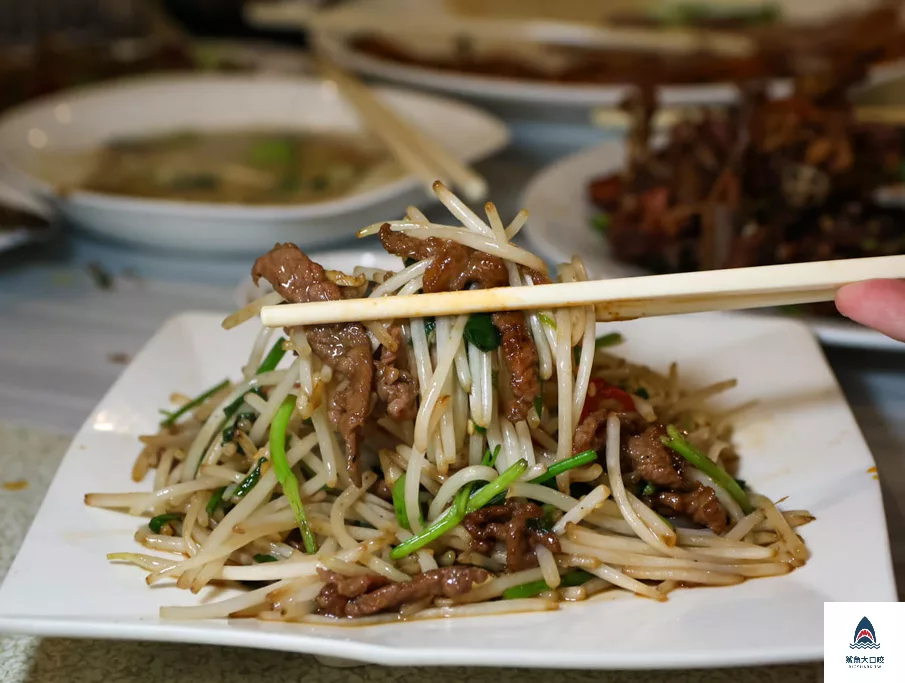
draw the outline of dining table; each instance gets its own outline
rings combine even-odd
[[[10,566],[73,435],[136,352],[170,316],[188,310],[228,311],[236,307],[235,289],[249,273],[250,258],[209,259],[197,254],[143,252],[94,239],[63,224],[52,242],[0,256],[0,581]],[[311,655],[175,643],[84,640],[0,634],[0,681],[7,683],[141,683],[230,683],[234,681],[316,682],[409,682],[580,683],[597,679],[611,683],[644,683],[669,679],[673,683],[780,681],[794,683],[822,680],[823,665],[817,661],[788,665],[661,671],[618,671],[402,667],[370,665],[344,666]],[[900,598],[905,582],[905,344],[899,352],[827,347],[823,349],[875,458],[882,489]],[[558,157],[605,139],[607,132],[574,122],[555,122],[511,120],[513,143],[509,149],[477,167],[489,181],[491,197],[505,217],[518,209],[521,189],[535,172]],[[354,240],[338,247],[355,251]],[[427,215],[441,215],[435,206]]]

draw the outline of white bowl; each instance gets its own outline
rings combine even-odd
[[[133,198],[78,191],[60,198],[47,183],[27,172],[34,151],[66,151],[95,147],[112,138],[184,129],[214,130],[269,127],[352,133],[363,129],[357,117],[328,80],[287,76],[211,75],[186,74],[129,79],[53,95],[13,109],[0,118],[0,171],[14,186],[46,201],[64,218],[93,233],[135,245],[213,253],[249,253],[267,249],[277,241],[293,241],[308,248],[349,239],[352,230],[377,220],[401,215],[407,205],[423,203],[427,198],[415,177],[408,175],[369,190],[322,203],[286,206],[251,206]],[[505,147],[509,134],[502,123],[478,109],[446,99],[397,89],[378,88],[377,96],[428,133],[447,143],[461,159],[472,162]]]

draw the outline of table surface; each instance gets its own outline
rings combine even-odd
[[[0,490],[0,581],[9,567],[71,437],[128,361],[167,318],[184,310],[227,310],[233,307],[233,289],[248,272],[248,260],[209,262],[163,255],[141,254],[66,232],[58,245],[0,257],[0,481],[26,480],[29,486],[21,491]],[[655,681],[664,675],[656,672],[609,673],[474,669],[395,669],[373,666],[344,669],[330,668],[307,656],[201,646],[0,636],[0,682],[49,681],[91,682],[96,681],[212,681],[266,680],[283,681],[476,680],[557,680],[582,681],[605,676],[608,681]],[[825,350],[878,463],[899,588],[905,587],[905,421],[905,354],[844,349]],[[558,139],[544,128],[545,148],[538,145],[537,129],[525,124],[515,131],[516,142],[532,140],[482,166],[492,186],[492,196],[506,216],[518,208],[519,189],[533,172],[549,159],[599,139],[599,131],[578,135],[573,127],[563,128]],[[798,666],[683,671],[668,674],[672,682],[822,681],[822,665],[807,664]],[[99,288],[86,265],[97,262],[113,275],[112,288]]]

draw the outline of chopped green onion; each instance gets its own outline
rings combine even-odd
[[[169,522],[172,521],[181,519],[181,515],[176,513],[166,513],[154,517],[150,519],[148,525],[152,532],[156,534],[161,533],[163,526]]]
[[[314,554],[317,550],[316,539],[307,521],[299,490],[299,483],[288,462],[285,450],[286,435],[288,423],[296,405],[296,399],[295,395],[289,395],[284,400],[274,417],[272,421],[270,432],[270,445],[271,461],[277,478],[283,489],[292,509],[304,542],[305,549],[308,554]]]
[[[540,396],[535,397],[534,402],[534,407],[538,418],[542,417],[543,413],[543,409],[544,405],[542,396],[538,395]]]
[[[200,405],[212,396],[229,386],[230,382],[227,378],[215,386],[207,390],[179,408],[176,411],[168,413],[162,410],[167,417],[160,422],[161,426],[172,426],[176,421],[181,416]]]
[[[424,320],[425,336],[430,339],[430,335],[434,332],[436,325],[436,321],[434,317],[426,317]]]
[[[225,486],[215,490],[208,502],[206,507],[206,511],[209,517],[213,515],[216,510],[221,504],[226,487]]]
[[[475,313],[470,316],[465,326],[464,332],[464,336],[467,341],[482,351],[487,352],[497,349],[500,345],[502,337],[501,334],[492,321],[491,315],[487,313]]]
[[[675,451],[684,458],[693,466],[700,470],[713,479],[715,483],[722,487],[737,501],[746,514],[750,514],[754,510],[747,495],[739,485],[728,473],[689,443],[674,425],[668,425],[667,430],[668,437],[660,437],[663,444]]]
[[[397,480],[394,485],[392,491],[392,499],[397,521],[401,528],[408,530],[411,529],[406,509],[405,500],[405,486],[406,476],[404,472]]]
[[[255,466],[247,476],[242,481],[238,486],[233,494],[233,498],[241,499],[256,485],[260,477],[263,463],[266,462],[266,458],[260,457]]]
[[[463,487],[456,495],[451,506],[430,525],[401,543],[390,552],[390,559],[399,560],[419,550],[459,525],[466,514],[466,503],[472,487],[470,484]]]
[[[618,332],[611,332],[597,338],[595,342],[595,349],[604,348],[620,344],[624,341],[624,337]]]
[[[275,562],[279,559],[269,554],[256,554],[253,556],[254,562],[259,563]]]
[[[541,580],[536,581],[523,584],[506,589],[502,594],[502,599],[515,599],[533,597],[551,588],[547,584],[542,578]],[[582,570],[576,570],[567,573],[561,576],[561,585],[566,587],[582,585],[594,576]]]
[[[264,358],[256,373],[258,375],[275,370],[280,361],[287,351],[283,348],[284,338],[280,337],[274,344]]]
[[[552,329],[556,331],[557,327],[555,320],[552,317],[545,313],[539,313],[538,318],[543,324]]]
[[[649,392],[644,387],[640,387],[634,391],[634,394],[646,400],[650,398]]]
[[[249,155],[249,162],[255,165],[270,166],[274,166],[287,165],[293,162],[296,156],[296,150],[291,139],[283,139],[275,137],[261,140],[251,147]]]
[[[475,433],[482,435],[486,434],[486,428],[476,424],[473,424],[473,428]]]
[[[565,459],[551,465],[544,474],[532,479],[530,483],[541,484],[548,481],[565,472],[574,468],[579,467],[595,462],[598,456],[596,452],[592,450],[588,450]]]
[[[505,470],[494,480],[473,493],[468,499],[466,509],[466,513],[471,513],[485,506],[497,496],[504,493],[509,487],[512,484],[521,477],[528,468],[528,464],[527,460],[523,458],[518,461]]]
[[[641,496],[652,496],[657,492],[657,488],[654,484],[650,482],[646,482],[646,483],[641,492]]]

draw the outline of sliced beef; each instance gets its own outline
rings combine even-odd
[[[326,570],[319,570],[322,579],[326,582],[316,599],[321,614],[337,617],[353,618],[395,610],[403,605],[431,597],[457,597],[469,592],[476,585],[484,582],[492,576],[482,568],[455,565],[422,573],[413,577],[410,582],[394,583],[380,576],[372,574],[355,577],[345,577]]]
[[[723,534],[728,527],[729,522],[727,514],[719,502],[713,489],[706,486],[698,485],[693,490],[685,492],[661,491],[652,497],[654,504],[665,508],[669,511],[689,517],[695,522],[710,529],[717,534]]]
[[[342,435],[346,445],[348,471],[354,483],[361,483],[358,462],[358,440],[370,407],[369,399],[373,378],[373,371],[370,342],[363,326],[355,323],[310,326],[305,331],[314,354],[340,374],[339,381],[330,401],[329,418]],[[271,251],[257,259],[252,269],[252,278],[256,284],[262,276],[289,302],[298,303],[338,300],[342,298],[340,287],[328,279],[323,268],[311,260],[294,244],[287,243],[276,245]]]
[[[424,277],[424,292],[458,291],[473,287],[484,289],[507,286],[509,282],[508,272],[502,259],[448,240],[433,238],[422,240],[393,230],[385,223],[378,234],[386,251],[404,258],[434,258]],[[537,366],[538,358],[536,348],[530,336],[524,314],[520,312],[493,313],[492,322],[500,330],[503,356],[509,375],[512,398],[504,409],[509,420],[514,422],[523,421],[541,390]],[[542,283],[546,276],[531,270],[532,279]]]
[[[400,367],[404,358],[402,334],[399,326],[395,325],[390,328],[390,334],[396,342],[396,350],[389,348],[385,345],[381,347],[379,358],[375,362],[376,390],[379,398],[386,406],[387,413],[395,420],[410,420],[415,418],[417,411],[418,386],[416,377],[408,370]]]
[[[601,408],[586,415],[580,422],[573,435],[573,455],[590,450],[599,451],[603,449],[606,441],[606,421],[611,410],[607,408]],[[640,434],[647,422],[637,413],[616,412],[620,421],[622,434]]]
[[[681,457],[670,452],[663,444],[660,438],[666,434],[662,426],[655,425],[647,428],[639,435],[631,436],[627,441],[627,450],[632,464],[632,468],[641,478],[658,486],[670,489],[681,489],[684,485],[682,474],[684,467],[684,462]]]
[[[525,419],[535,400],[542,393],[538,372],[538,356],[536,347],[530,335],[524,314],[516,311],[492,313],[492,321],[501,333],[501,350],[510,378],[510,388],[512,395],[505,408],[507,418],[514,423]]]
[[[471,513],[464,518],[462,524],[472,537],[471,548],[475,552],[486,554],[490,552],[496,542],[506,543],[507,555],[507,567],[510,572],[537,566],[538,562],[534,550],[537,545],[542,545],[554,553],[560,552],[560,544],[557,536],[542,526],[544,516],[541,507],[533,503],[510,500],[503,505],[489,506]]]

